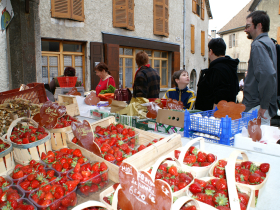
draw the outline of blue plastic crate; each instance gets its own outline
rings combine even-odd
[[[187,111],[185,111],[184,124],[184,137],[191,137],[190,132],[199,132],[219,137],[220,139],[218,143],[227,145],[231,145],[230,142],[230,138],[236,134],[241,133],[242,127],[247,127],[249,121],[257,117],[257,110],[255,110],[251,113],[245,112],[242,113],[242,118],[233,120],[227,116],[223,118],[219,119],[215,118],[211,119],[212,118],[216,110],[212,110],[195,113],[190,113]],[[201,114],[201,117],[195,115]]]
[[[198,135],[196,134],[198,133],[191,133],[191,137],[193,138],[202,137],[204,138],[206,142],[215,143],[221,144],[220,141],[219,137],[217,140],[217,138],[213,138],[214,136],[209,137]],[[229,144],[229,146],[234,146],[234,137],[230,137],[228,142]]]

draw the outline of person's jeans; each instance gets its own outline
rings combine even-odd
[[[266,110],[265,114],[264,112],[264,117],[268,118],[267,119],[261,118],[261,125],[266,125],[270,126],[270,122],[271,118],[269,115],[268,110]],[[253,113],[251,112],[255,110],[255,109],[259,110],[260,109],[260,105],[257,106],[248,111],[248,113]]]

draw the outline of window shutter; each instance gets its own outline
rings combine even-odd
[[[168,23],[169,18],[169,14],[168,10],[169,10],[168,4],[168,0],[153,0],[154,4],[154,34],[157,35],[168,36],[169,34],[169,21]]]
[[[52,0],[51,3],[51,16],[54,18],[71,18],[71,0]]]
[[[238,47],[238,33],[236,33],[235,36],[235,47]]]
[[[277,41],[279,45],[280,43],[280,27],[278,27],[277,34]]]
[[[197,7],[196,0],[192,0],[192,11],[195,15],[197,12]]]
[[[201,55],[204,56],[205,54],[205,31],[201,31]]]
[[[100,78],[99,77],[95,75],[94,68],[96,66],[95,63],[98,62],[103,62],[103,43],[97,42],[91,42],[90,45],[90,64],[91,82],[91,90],[95,90],[100,80]]]
[[[175,71],[181,70],[180,69],[180,52],[172,52],[172,70],[171,75],[173,75]],[[171,84],[172,85],[170,86],[175,87],[175,85],[172,79]]]
[[[230,34],[229,37],[229,48],[232,48],[232,34]]]
[[[72,0],[72,15],[71,19],[73,19],[79,21],[84,21],[85,18],[84,13],[84,0]]]
[[[204,0],[201,0],[201,19],[204,20],[204,15],[205,11],[204,7],[205,9],[205,4]]]
[[[193,25],[191,25],[191,53],[194,54],[195,52],[195,26]]]
[[[110,70],[111,75],[114,79],[115,80],[116,88],[119,88],[119,45],[115,44],[106,44],[105,47],[105,62],[108,66],[109,72]]]
[[[165,21],[164,24],[164,32],[165,32],[164,34],[167,38],[169,35],[169,0],[165,0],[165,5],[164,9],[165,7],[164,16]]]
[[[131,30],[134,30],[134,0],[113,0],[113,27],[117,27],[124,28]]]

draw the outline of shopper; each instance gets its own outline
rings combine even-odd
[[[53,78],[49,85],[50,91],[54,94],[56,87],[60,87],[60,85],[59,85],[57,77],[56,77],[54,78]],[[58,77],[69,76],[75,76],[75,68],[71,67],[66,67],[64,71],[64,75],[58,76]],[[77,86],[75,87],[79,86],[78,81],[77,81],[75,86]]]
[[[168,98],[175,99],[178,101],[182,101],[184,106],[184,109],[190,110],[193,109],[196,96],[194,91],[188,88],[189,81],[190,81],[188,73],[186,70],[181,70],[177,71],[173,74],[172,79],[173,81],[176,86],[176,88],[169,89],[165,94],[163,98],[168,99]]]
[[[214,38],[209,42],[208,47],[209,50],[208,55],[211,62],[209,68],[201,71],[201,75],[199,79],[198,86],[197,96],[195,104],[195,108],[203,111],[210,110],[215,108],[219,101],[224,100],[229,101],[236,102],[236,96],[239,90],[239,85],[237,73],[237,67],[239,63],[239,59],[233,59],[229,56],[225,56],[226,50],[226,44],[222,38]]]
[[[100,80],[97,86],[96,87],[96,93],[97,97],[98,95],[102,90],[106,90],[107,89],[109,85],[111,85],[115,87],[115,83],[114,79],[111,75],[110,70],[109,72],[108,67],[105,63],[101,62],[99,64],[95,66],[94,70],[95,70],[96,75],[100,77]]]
[[[154,69],[150,67],[149,60],[147,53],[143,51],[141,51],[136,54],[136,64],[138,65],[138,69],[135,74],[135,77],[133,87],[133,97],[158,98],[159,98],[160,86],[160,77],[158,73]]]
[[[266,12],[262,11],[255,11],[248,15],[246,19],[246,25],[245,30],[248,39],[253,39],[251,47],[250,57],[248,67],[248,72],[244,84],[244,93],[243,104],[246,105],[246,111],[250,112],[258,108],[258,116],[260,116],[263,124],[270,125],[270,118],[276,115],[277,109],[277,85],[276,80],[277,58],[276,49],[274,44],[268,36],[268,33],[270,25],[270,19]]]

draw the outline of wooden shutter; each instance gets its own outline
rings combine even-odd
[[[181,70],[180,69],[180,52],[172,52],[172,68],[171,75],[173,75],[175,71]],[[175,85],[172,79],[171,83],[171,87],[175,87]]]
[[[84,0],[51,0],[51,7],[52,17],[57,18],[64,18],[71,19],[79,21],[84,21],[85,16],[84,15]]]
[[[232,34],[230,34],[229,37],[229,48],[232,48]]]
[[[153,0],[154,4],[153,9],[154,7],[154,12],[153,10],[154,16],[154,34],[157,35],[168,36],[169,34],[169,21],[168,23],[169,17],[169,13],[168,0]]]
[[[134,30],[135,26],[134,25],[134,0],[113,0],[113,27],[117,27],[124,28],[131,30]]]
[[[191,24],[191,53],[194,54],[195,52],[195,26]]]
[[[238,47],[238,33],[236,33],[235,36],[235,47]]]
[[[204,0],[201,0],[201,19],[204,20],[205,7],[205,3]]]
[[[111,77],[112,75],[115,81],[116,87],[117,88],[119,88],[119,45],[115,44],[106,44],[105,47],[105,62],[108,66],[109,71],[111,72]]]
[[[72,0],[72,15],[71,19],[77,20],[80,21],[84,21],[85,16],[84,15],[84,0]]]
[[[71,0],[52,0],[51,3],[51,16],[55,18],[71,18]]]
[[[201,55],[204,56],[205,54],[205,31],[201,31]]]
[[[278,27],[277,34],[277,41],[279,45],[280,43],[280,27]]]
[[[103,62],[103,43],[97,42],[91,42],[90,45],[90,64],[91,82],[91,90],[95,90],[100,80],[100,78],[95,74],[94,67],[96,66],[97,62]]]
[[[197,12],[197,7],[196,0],[192,0],[192,11],[195,15]]]

